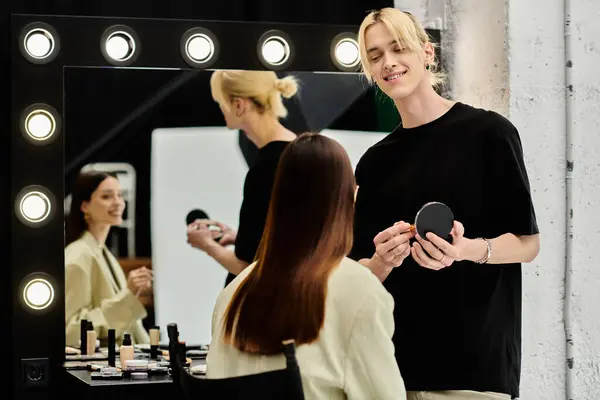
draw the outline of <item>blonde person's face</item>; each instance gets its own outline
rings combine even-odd
[[[123,199],[121,186],[118,180],[112,177],[107,177],[92,194],[89,201],[84,201],[81,208],[84,213],[88,215],[90,223],[103,224],[114,226],[118,225],[122,223],[122,218],[125,207],[125,203]]]
[[[418,54],[407,49],[403,49],[394,39],[384,24],[380,23],[376,23],[367,29],[365,33],[365,42],[368,60],[373,76],[379,88],[387,95],[394,100],[400,100],[408,96],[414,92],[416,88],[423,84],[428,84],[426,75],[425,64],[426,62],[424,58],[420,58]]]

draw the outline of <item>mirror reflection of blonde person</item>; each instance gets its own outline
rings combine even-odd
[[[121,224],[125,206],[119,181],[110,174],[102,172],[86,172],[79,175],[72,191],[72,202],[69,216],[66,222],[66,236],[65,261],[66,345],[78,347],[80,338],[80,321],[84,319],[92,322],[100,342],[104,345],[108,337],[108,329],[115,329],[117,343],[121,343],[124,333],[130,333],[133,343],[149,343],[149,336],[142,324],[142,319],[148,314],[138,298],[152,290],[153,272],[145,267],[131,271],[126,278],[119,263],[106,247],[105,243],[111,227]]]
[[[243,191],[243,201],[239,214],[238,232],[218,221],[198,220],[189,225],[187,232],[189,244],[205,252],[223,266],[229,273],[226,281],[226,285],[254,260],[265,224],[272,188],[279,159],[287,144],[296,138],[295,134],[283,126],[279,120],[288,114],[281,97],[290,98],[296,94],[298,88],[296,79],[290,76],[280,79],[271,71],[219,70],[212,74],[210,83],[213,98],[219,105],[229,129],[242,130],[258,148],[256,161],[246,175]],[[223,235],[219,242],[214,240],[212,231],[208,228],[209,224],[216,225],[221,228]],[[235,251],[228,248],[229,245],[235,245]]]
[[[392,335],[394,330],[393,299],[373,273],[357,262],[346,257],[352,245],[355,183],[351,163],[343,147],[334,140],[321,135],[306,134],[300,136],[287,147],[280,160],[264,233],[256,261],[242,272],[220,294],[214,308],[212,326],[212,340],[207,358],[207,378],[224,378],[258,373],[285,368],[285,358],[282,353],[282,340],[295,339],[305,399],[355,399],[406,400],[403,381],[394,354]]]

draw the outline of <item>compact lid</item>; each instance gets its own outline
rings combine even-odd
[[[148,367],[148,360],[133,359],[131,360],[126,360],[125,362],[125,366],[130,367]]]

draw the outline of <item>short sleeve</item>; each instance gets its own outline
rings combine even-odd
[[[490,131],[490,139],[486,153],[487,165],[487,171],[484,175],[486,180],[485,185],[487,194],[485,200],[489,208],[490,221],[495,235],[500,235],[506,233],[512,233],[516,235],[533,235],[539,233],[531,192],[529,179],[524,160],[522,145],[518,131],[508,120],[498,115],[498,119]]]

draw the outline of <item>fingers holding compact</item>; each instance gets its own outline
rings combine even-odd
[[[396,266],[400,265],[405,258],[410,254],[410,239],[415,236],[415,232],[411,229],[411,225],[405,222],[401,221],[381,232],[374,238],[374,242],[377,256],[389,264]]]
[[[414,260],[421,266],[429,269],[438,270],[442,269],[451,265],[455,261],[437,249],[431,249],[431,244],[421,238],[417,238],[417,242],[413,243],[411,250],[411,254]]]
[[[461,261],[463,258],[464,250],[467,241],[464,237],[464,227],[459,221],[454,221],[453,228],[451,234],[453,240],[451,244],[446,240],[432,233],[427,233],[426,238],[422,238],[420,235],[416,235],[416,242],[412,245],[411,253],[416,262],[423,267],[436,270],[448,267],[456,261]]]

